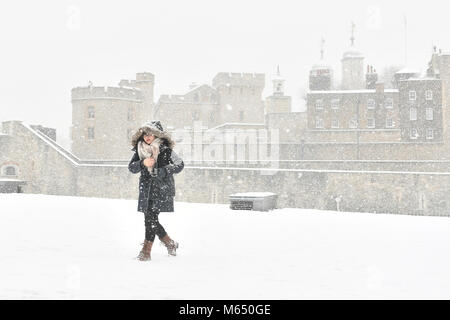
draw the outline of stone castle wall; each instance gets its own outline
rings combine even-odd
[[[348,211],[409,214],[430,215],[450,215],[450,173],[446,170],[430,172],[414,172],[402,171],[403,167],[397,163],[398,171],[375,171],[300,169],[197,167],[187,165],[183,171],[175,177],[177,188],[176,201],[219,203],[228,203],[228,196],[233,193],[252,191],[270,191],[279,195],[278,207],[307,208],[337,210],[335,198],[343,196],[338,209]],[[137,199],[138,190],[138,176],[128,172],[127,163],[115,164],[88,163],[81,161],[43,135],[19,122],[9,122],[4,129],[9,133],[8,137],[2,135],[2,145],[0,157],[0,167],[5,163],[15,163],[19,168],[19,179],[27,181],[24,192],[63,195],[116,198]],[[129,158],[133,155],[130,151]]]

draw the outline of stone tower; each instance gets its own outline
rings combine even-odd
[[[285,113],[291,111],[291,96],[284,96],[284,85],[285,79],[281,76],[279,66],[277,68],[277,72],[276,76],[272,79],[273,85],[273,94],[266,98],[266,108],[265,113]]]
[[[121,80],[118,87],[94,87],[91,82],[88,86],[73,88],[71,94],[72,108],[71,147],[72,153],[81,159],[104,160],[129,160],[131,147],[130,140],[133,133],[147,120],[152,119],[154,75],[150,73],[138,73],[135,80]]]
[[[144,72],[136,74],[135,87],[140,89],[142,93],[143,100],[144,106],[144,111],[147,116],[147,119],[154,119],[154,84],[155,78],[153,74],[148,72]]]
[[[354,34],[355,26],[352,22],[351,41],[351,46],[344,53],[341,61],[342,63],[342,90],[365,89],[364,66],[363,67],[364,60],[364,56],[360,51],[355,48],[354,43]]]
[[[265,84],[265,75],[252,73],[230,73],[220,72],[213,78],[212,85],[218,92],[220,109],[220,117],[223,123],[264,123],[264,103],[262,100],[262,94]]]

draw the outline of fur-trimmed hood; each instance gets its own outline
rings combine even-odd
[[[145,123],[139,128],[132,137],[131,142],[132,147],[133,145],[133,150],[135,150],[137,146],[138,141],[143,140],[143,136],[146,135],[153,134],[154,136],[163,140],[164,145],[164,141],[170,149],[173,149],[175,145],[175,141],[171,137],[171,136],[168,132],[164,131],[160,121],[156,120]]]

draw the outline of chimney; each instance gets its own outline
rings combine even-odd
[[[366,75],[366,89],[375,89],[376,84],[378,80],[378,76],[375,72],[374,74],[374,70],[373,66],[370,65],[370,67],[368,64],[367,69],[368,73]]]

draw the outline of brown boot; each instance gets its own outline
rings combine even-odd
[[[172,240],[167,234],[163,237],[159,239],[163,242],[167,249],[169,255],[176,256],[176,251],[179,245],[178,243],[173,240]]]
[[[137,258],[138,260],[143,261],[147,261],[151,260],[151,250],[153,243],[153,242],[145,240],[144,239],[143,247],[140,252]]]

